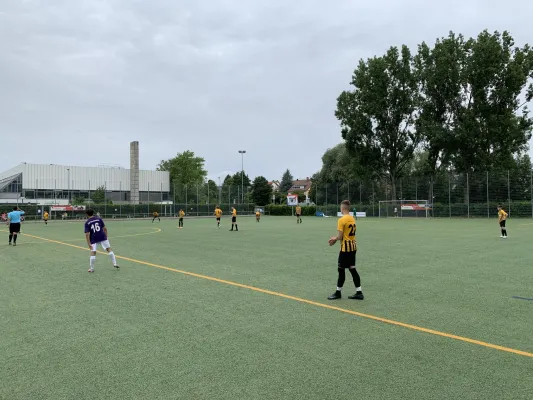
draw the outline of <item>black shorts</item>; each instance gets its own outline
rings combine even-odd
[[[21,224],[19,223],[10,223],[9,228],[9,233],[11,234],[15,233],[19,233],[20,232]]]
[[[356,265],[356,251],[352,251],[354,252],[341,252],[339,253],[338,262],[338,268],[346,268],[355,267]]]
[[[216,217],[216,221],[219,222],[220,222],[221,218],[220,217]]]
[[[179,222],[183,222],[183,217],[180,217],[179,220]]]
[[[234,215],[232,218],[232,223],[236,223],[237,219],[236,215],[235,217]]]
[[[501,228],[505,228],[506,226],[506,220],[501,220],[499,224]]]
[[[299,219],[300,215],[300,214],[296,214],[296,215]]]

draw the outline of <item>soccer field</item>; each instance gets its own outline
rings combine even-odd
[[[114,271],[106,255],[98,254],[95,274],[87,274],[89,256],[81,222],[24,225],[17,247],[8,247],[5,226],[0,251],[0,399],[375,399],[532,399],[533,387],[533,300],[531,245],[532,220],[508,220],[509,240],[500,240],[497,220],[358,219],[358,261],[365,301],[347,300],[354,287],[348,273],[342,300],[329,301],[325,298],[335,290],[337,247],[327,247],[327,239],[336,232],[336,219],[308,217],[298,226],[293,218],[265,217],[257,224],[253,218],[239,218],[239,232],[228,232],[230,220],[226,215],[220,230],[213,219],[185,219],[185,229],[177,230],[177,220],[107,221],[112,246],[121,268]]]

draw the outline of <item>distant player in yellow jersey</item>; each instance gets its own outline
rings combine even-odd
[[[295,212],[296,210],[297,223],[302,223],[301,214],[302,216],[302,210],[300,206],[296,206]]]
[[[182,210],[184,209],[180,209],[178,215],[179,220],[178,221],[178,228],[181,229],[183,228],[183,222],[185,214],[186,213]]]
[[[160,220],[158,212],[153,212],[153,218],[152,223],[156,220],[154,219],[158,219],[160,223]]]
[[[340,207],[342,217],[338,220],[337,231],[337,235],[329,238],[329,245],[333,246],[337,241],[341,242],[340,252],[338,258],[338,279],[336,291],[327,298],[333,300],[342,298],[341,291],[345,281],[345,269],[348,268],[352,276],[356,290],[355,294],[348,297],[350,299],[363,300],[364,298],[361,287],[361,280],[356,268],[356,254],[357,250],[356,239],[356,222],[353,216],[350,215],[350,202],[347,200],[343,200]]]
[[[235,231],[238,231],[237,218],[237,211],[233,206],[232,208],[232,226],[230,231],[233,231],[235,226]]]
[[[46,210],[43,215],[43,219],[46,226],[49,218],[49,214]]]
[[[508,216],[508,215],[499,204],[498,207],[498,218],[501,231],[501,238],[507,239],[506,220]]]
[[[215,207],[215,211],[214,214],[216,218],[217,223],[217,227],[220,228],[220,224],[222,213],[222,211],[218,205]]]
[[[256,222],[260,222],[260,220],[261,214],[259,210],[258,211],[257,210],[255,214],[256,216]]]

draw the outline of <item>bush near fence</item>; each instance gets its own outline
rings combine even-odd
[[[433,205],[429,217],[495,218],[497,214],[497,205],[501,204],[511,217],[518,218],[533,218],[533,206],[530,201],[498,203],[496,202],[463,204],[465,203],[445,204],[438,203]],[[175,217],[180,208],[186,210],[186,216],[212,216],[214,212],[214,205],[189,206],[184,205],[167,206],[167,213],[163,212],[160,204],[143,204],[139,205],[124,205],[120,206],[96,205],[90,206],[104,218],[149,218],[155,210],[163,217]],[[325,206],[302,206],[302,216],[315,216],[317,211],[322,212],[330,216],[336,216],[339,209],[338,205],[333,204]],[[259,207],[264,209],[266,215],[277,216],[293,216],[292,207],[285,205],[268,205]],[[373,204],[356,204],[352,206],[359,212],[366,212],[367,217],[379,217],[379,204]],[[31,220],[43,218],[37,212],[42,206],[20,204],[20,208],[26,212],[25,219]],[[239,215],[249,215],[255,213],[255,206],[244,204],[235,206]],[[85,218],[85,214],[81,212],[67,212],[67,219],[76,219]],[[12,211],[13,204],[0,204],[0,214]],[[225,216],[229,216],[231,207],[223,204],[222,208]],[[53,215],[56,219],[60,219],[63,212],[58,212]],[[45,210],[49,210],[49,206],[44,206]]]

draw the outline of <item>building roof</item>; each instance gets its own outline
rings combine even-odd
[[[308,179],[302,180],[296,180],[292,182],[292,185],[288,192],[298,191],[302,191],[306,192],[310,189],[311,185],[311,180],[307,178]]]
[[[36,164],[22,163],[7,171],[0,173],[0,183],[22,173],[22,188],[28,190],[93,190],[100,186],[104,186],[111,191],[130,191],[130,170],[116,167],[91,167],[69,166],[50,164]],[[168,192],[170,188],[169,171],[159,171],[139,170],[139,191],[161,191]]]

